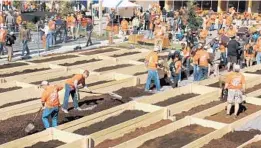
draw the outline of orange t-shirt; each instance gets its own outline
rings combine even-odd
[[[183,50],[183,56],[185,57],[189,57],[190,55],[190,48],[189,47],[185,47]]]
[[[51,21],[53,20],[49,21],[48,25],[50,29],[51,30],[55,30],[55,21]]]
[[[200,33],[200,37],[202,38],[206,38],[208,34],[208,31],[206,30],[202,30]]]
[[[204,67],[208,67],[208,60],[210,59],[209,54],[208,52],[204,50],[200,50],[199,52],[198,50],[198,54],[197,52],[195,59],[197,63],[198,61],[198,65]]]
[[[154,52],[148,53],[150,54],[146,56],[145,61],[149,64],[147,65],[148,69],[155,70],[157,69],[158,58],[158,54],[157,53],[153,51]]]
[[[82,27],[86,27],[88,22],[88,19],[87,18],[83,18],[81,22]]]
[[[18,16],[16,20],[16,22],[19,26],[22,22],[22,17],[20,16]]]
[[[226,82],[228,85],[228,89],[242,89],[242,88],[245,83],[245,78],[243,74],[234,72],[232,72],[228,74],[226,78]]]
[[[226,48],[222,43],[219,48],[221,53],[222,53],[226,52]]]
[[[176,74],[180,73],[182,64],[180,60],[179,60],[175,62],[175,72]]]
[[[0,42],[2,42],[2,43],[6,41],[7,31],[8,30],[1,29],[0,32]]]
[[[73,16],[69,16],[68,18],[67,16],[67,26],[70,27],[74,27],[75,25],[75,21],[76,21],[74,17]]]
[[[236,36],[236,31],[233,29],[229,29],[226,34],[227,34],[228,37],[235,36]]]
[[[56,107],[60,105],[58,91],[62,90],[63,88],[64,87],[53,85],[49,86],[47,86],[47,87],[42,94],[41,101],[46,104],[44,105],[48,108]]]
[[[226,26],[230,26],[232,24],[233,18],[231,16],[227,16],[226,21]]]
[[[77,74],[75,75],[71,78],[66,80],[66,84],[69,84],[72,89],[75,89],[74,84],[75,80],[79,81],[78,82],[78,84],[84,83],[85,86],[85,77],[84,79],[83,74]]]
[[[124,20],[121,22],[121,26],[124,31],[127,31],[128,29],[128,21]]]

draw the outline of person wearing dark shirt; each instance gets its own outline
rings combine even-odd
[[[163,22],[166,22],[167,12],[165,8],[163,8],[162,13]]]
[[[12,61],[13,49],[12,45],[15,43],[16,37],[14,34],[14,32],[10,32],[10,34],[7,34],[6,41],[6,47],[8,51],[8,61],[11,62]]]
[[[227,49],[227,67],[228,71],[230,71],[231,66],[234,66],[232,65],[237,63],[237,59],[239,54],[240,46],[239,42],[235,40],[235,36],[234,36],[230,38],[232,39],[228,42]]]
[[[92,19],[88,18],[86,29],[87,35],[87,40],[86,47],[90,46],[89,45],[89,44],[92,45],[91,36],[93,29]]]

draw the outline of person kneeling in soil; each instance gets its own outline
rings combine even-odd
[[[81,87],[85,87],[83,88],[88,89],[86,85],[85,84],[85,79],[89,76],[89,72],[90,71],[86,70],[82,73],[84,74],[78,74],[74,75],[71,79],[66,80],[65,85],[65,89],[64,100],[62,108],[61,108],[64,113],[69,113],[67,109],[68,107],[68,103],[70,95],[72,96],[73,101],[74,109],[79,111],[83,110],[78,106],[78,90],[79,86]]]
[[[44,81],[41,83],[41,87],[45,90],[44,91],[42,94],[41,100],[43,108],[42,119],[43,123],[45,128],[49,128],[50,127],[48,119],[51,117],[52,125],[52,127],[56,127],[57,125],[58,116],[60,101],[59,103],[59,98],[58,91],[62,90],[63,88],[63,87],[55,85],[48,85],[50,84],[46,81]]]
[[[170,79],[170,83],[173,88],[178,87],[179,75],[179,74],[181,71],[181,64],[182,66],[179,54],[175,53],[172,57],[172,61],[169,66],[169,67],[171,74]]]
[[[238,114],[240,104],[241,104],[243,100],[242,96],[245,91],[245,78],[243,74],[239,73],[240,69],[240,66],[238,65],[234,65],[233,70],[234,68],[234,72],[232,72],[227,75],[226,80],[225,89],[228,89],[227,104],[228,102],[227,109],[227,116],[230,116],[230,111],[233,103],[235,106],[234,112],[235,118],[236,118]]]
[[[161,85],[160,87],[160,82],[158,73],[157,69],[158,65],[158,57],[159,47],[155,47],[153,52],[149,53],[145,59],[145,64],[148,69],[148,75],[145,88],[145,91],[149,91],[151,82],[152,78],[153,79],[156,86],[157,91],[160,91]]]

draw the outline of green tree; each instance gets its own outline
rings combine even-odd
[[[197,16],[196,13],[196,11],[197,5],[195,0],[191,0],[187,2],[187,5],[188,11],[186,15],[187,15],[188,25],[188,27],[192,30],[197,30],[201,27],[203,23],[203,19],[202,18]]]
[[[59,13],[63,16],[67,16],[69,14],[75,12],[73,10],[72,3],[69,1],[60,1],[60,8],[61,8]]]
[[[13,6],[19,10],[21,10],[21,7],[22,1],[18,0],[14,0],[13,2]]]

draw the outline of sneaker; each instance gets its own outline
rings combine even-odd
[[[61,108],[62,111],[67,114],[69,113],[67,109]]]
[[[76,108],[74,108],[74,110],[81,111],[83,110],[79,107]]]

